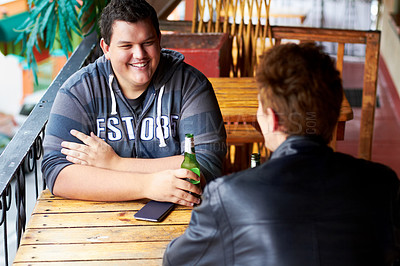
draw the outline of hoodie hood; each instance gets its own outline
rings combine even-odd
[[[156,90],[160,89],[166,82],[171,79],[176,69],[184,59],[184,56],[180,53],[176,51],[166,49],[162,49],[161,51],[161,55],[159,64],[157,69],[153,77],[153,84]]]

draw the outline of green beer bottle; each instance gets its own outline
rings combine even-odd
[[[185,137],[185,147],[184,160],[181,165],[181,169],[182,168],[190,170],[196,174],[200,177],[200,166],[197,160],[196,159],[194,143],[194,138],[193,134],[186,134]],[[189,181],[193,184],[199,185],[200,181],[189,179],[187,180]]]

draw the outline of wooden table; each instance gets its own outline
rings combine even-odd
[[[219,78],[208,78],[212,84],[225,122],[241,122],[254,123],[257,121],[258,97],[258,88],[255,79],[251,77],[234,78],[224,77]],[[353,111],[346,97],[344,97],[343,100],[339,118],[337,137],[338,140],[344,140],[344,134],[345,122],[353,119]]]
[[[256,82],[254,78],[227,78],[224,77],[220,78],[208,78],[213,86],[223,117],[224,121],[229,122],[256,122],[256,115],[258,107],[258,90]]]
[[[14,261],[14,265],[83,265],[161,265],[164,251],[169,242],[183,233],[187,227],[190,220],[192,208],[178,206],[160,223],[135,220],[133,216],[148,200],[125,202],[100,202],[73,200],[69,200],[53,196],[48,190],[44,190],[38,199],[22,239]]]

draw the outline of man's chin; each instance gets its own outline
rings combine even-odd
[[[149,86],[150,80],[151,79],[146,78],[148,79],[144,79],[140,80],[136,79],[131,83],[134,84],[135,87],[140,88],[145,88],[143,89],[147,88],[148,84]]]
[[[130,74],[132,78],[132,82],[139,85],[140,84],[144,84],[148,83],[151,79],[152,76],[147,72],[149,71],[140,71],[136,70],[134,71],[130,71]]]

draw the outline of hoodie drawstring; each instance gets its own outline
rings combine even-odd
[[[111,73],[109,76],[109,87],[111,95],[112,106],[111,107],[111,115],[115,115],[117,114],[116,107],[116,102],[115,95],[112,88],[112,84],[114,77]]]
[[[160,141],[159,147],[166,147],[166,144],[164,139],[164,135],[161,124],[161,110],[162,104],[161,106],[164,89],[164,85],[163,85],[160,90],[160,92],[157,99],[157,111],[156,124],[157,122],[156,129],[156,134]]]
[[[157,138],[159,138],[160,142],[159,147],[166,147],[164,132],[163,132],[161,124],[161,117],[162,103],[162,99],[164,91],[164,85],[163,85],[160,90],[157,101],[157,107],[156,128],[156,134]],[[116,100],[114,92],[112,88],[112,84],[114,77],[111,73],[109,76],[109,87],[111,95],[112,106],[111,107],[111,115],[115,115],[117,114],[116,105]]]

